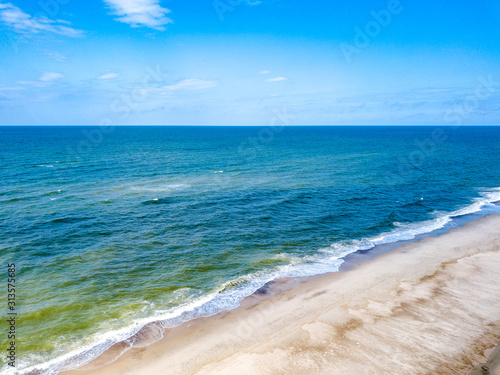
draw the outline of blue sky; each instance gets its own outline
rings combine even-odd
[[[500,124],[500,39],[497,34],[500,21],[500,1],[494,0],[481,2],[442,0],[336,1],[260,0],[86,0],[0,0],[0,124],[135,124],[268,125],[278,111],[287,113],[292,124]]]

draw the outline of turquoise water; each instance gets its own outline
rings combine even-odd
[[[481,210],[500,211],[492,202],[500,200],[500,127],[437,128],[433,127],[301,127],[279,128],[232,127],[121,127],[113,129],[70,127],[0,127],[1,143],[0,166],[0,239],[2,264],[15,263],[17,270],[18,336],[18,371],[24,373],[36,369],[45,374],[54,374],[61,368],[90,360],[115,343],[130,337],[149,321],[160,321],[167,328],[191,319],[236,307],[239,301],[273,279],[284,276],[304,276],[336,271],[347,254],[380,244],[404,240],[445,226],[453,217]],[[2,372],[8,373],[6,358],[2,356]],[[6,295],[1,296],[0,305],[7,306]],[[6,333],[0,339],[6,345]]]

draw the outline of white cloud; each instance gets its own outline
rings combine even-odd
[[[3,91],[14,91],[21,90],[21,88],[19,87],[1,87],[0,85],[0,92]]]
[[[152,87],[144,88],[142,91],[143,95],[166,94],[176,91],[193,91],[206,89],[211,88],[218,86],[217,81],[202,80],[194,78],[192,79],[187,79],[183,80],[171,85],[162,86],[158,87]]]
[[[270,83],[275,82],[279,82],[288,80],[287,78],[283,77],[278,77],[274,78],[268,79],[264,82],[268,82]]]
[[[21,87],[1,87],[0,85],[0,99],[5,99],[7,100],[20,98],[21,96],[21,91],[24,89]]]
[[[60,73],[52,72],[44,72],[40,77],[38,81],[20,81],[19,84],[32,86],[37,87],[46,87],[53,84],[54,82],[55,81],[64,77],[64,75]]]
[[[98,77],[98,79],[104,80],[113,79],[118,77],[118,74],[114,73],[105,73],[107,74],[103,74]]]
[[[39,79],[40,81],[47,82],[53,81],[64,77],[64,75],[60,73],[50,72],[44,72],[40,78]]]
[[[12,28],[15,31],[19,33],[34,34],[43,33],[43,32],[74,37],[78,37],[83,35],[82,31],[69,27],[67,21],[59,20],[51,20],[45,17],[38,17],[40,16],[33,17],[30,15],[25,13],[19,8],[9,3],[0,3],[0,21]]]
[[[160,0],[104,0],[111,10],[111,14],[118,16],[117,21],[129,24],[133,27],[138,27],[143,26],[159,30],[165,30],[165,25],[174,22],[165,15],[171,12],[167,9],[160,6]]]
[[[211,88],[217,86],[217,81],[211,81],[195,79],[187,79],[177,83],[173,85],[164,86],[162,89],[165,91],[172,91],[185,89],[188,90],[195,90]]]
[[[66,62],[67,58],[67,57],[63,55],[58,52],[55,52],[45,51],[45,54],[51,58],[61,63]]]
[[[268,70],[262,70],[264,71],[260,71],[259,74],[269,74],[272,72]]]

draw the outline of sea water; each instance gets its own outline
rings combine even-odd
[[[23,374],[34,370],[48,375],[89,361],[118,342],[129,339],[149,322],[160,321],[163,327],[174,327],[185,321],[237,307],[241,300],[272,280],[287,276],[308,276],[337,271],[346,255],[382,244],[411,239],[447,225],[455,217],[480,211],[500,212],[494,202],[500,200],[500,127],[409,127],[0,127],[0,257],[6,284],[8,264],[16,263],[16,370]],[[5,353],[0,358],[2,373],[12,373]],[[0,340],[4,349],[8,342],[6,317]],[[7,292],[0,294],[0,305],[7,315]]]

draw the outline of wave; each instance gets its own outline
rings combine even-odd
[[[51,223],[55,224],[64,223],[62,224],[71,223],[78,223],[84,221],[94,219],[91,217],[60,217],[62,218],[57,218],[50,221]]]
[[[156,198],[142,202],[143,205],[162,204],[170,204],[175,202],[175,199],[167,197],[165,198]]]
[[[473,203],[461,209],[449,213],[434,211],[435,219],[412,223],[405,223],[393,222],[396,228],[390,232],[386,232],[374,237],[366,239],[335,243],[328,248],[319,250],[320,252],[327,253],[334,253],[338,252],[340,248],[347,248],[354,251],[371,249],[378,245],[398,242],[412,240],[419,236],[442,228],[447,224],[451,222],[454,218],[479,212],[486,206],[493,206],[493,203],[500,201],[500,188],[494,188],[481,193],[481,197],[475,199]],[[415,203],[423,201],[423,197]]]
[[[34,196],[28,196],[26,197],[16,197],[5,200],[0,201],[0,203],[9,203],[16,202],[25,201],[37,198]]]
[[[61,371],[70,369],[87,364],[118,343],[122,343],[123,348],[113,361],[130,348],[147,345],[159,340],[163,337],[163,329],[172,328],[194,319],[214,315],[222,311],[236,308],[244,298],[249,296],[265,287],[271,281],[287,277],[301,277],[318,275],[338,271],[346,256],[357,251],[369,250],[379,245],[414,239],[418,236],[443,228],[456,217],[472,214],[483,210],[485,206],[495,208],[496,212],[500,212],[500,208],[492,203],[500,201],[500,188],[482,189],[481,197],[476,199],[473,203],[461,209],[449,213],[435,212],[435,219],[414,223],[394,223],[395,229],[370,238],[337,242],[326,248],[319,249],[316,255],[298,256],[282,253],[275,255],[274,260],[279,261],[287,261],[288,263],[274,268],[242,276],[224,283],[211,293],[169,310],[159,311],[149,318],[138,320],[129,326],[119,330],[99,334],[99,339],[88,345],[38,365],[32,366],[12,372],[6,371],[5,375],[39,373],[43,375],[54,375]],[[155,332],[146,344],[140,338],[144,336],[144,327]],[[151,323],[156,325],[151,329]]]
[[[407,203],[401,207],[403,208],[415,206],[420,206],[424,205],[424,199],[423,197],[419,198],[419,199],[412,202]]]
[[[131,187],[131,190],[142,192],[168,192],[180,190],[191,187],[191,184],[181,183],[174,183],[170,184],[158,184],[160,185],[155,187],[139,186],[135,186]]]
[[[47,196],[59,194],[63,191],[60,189],[59,189],[55,191],[52,191],[42,194],[42,196]]]
[[[54,165],[52,164],[39,164],[41,165],[36,165],[33,167],[40,167],[44,168],[42,167],[49,168],[54,168]]]

